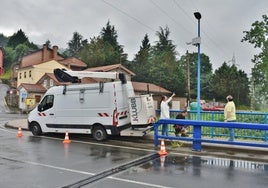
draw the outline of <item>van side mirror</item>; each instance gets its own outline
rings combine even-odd
[[[120,79],[122,84],[126,84],[127,82],[126,77],[124,73],[119,73],[119,79]]]
[[[40,103],[37,108],[40,113],[42,110],[42,105]]]

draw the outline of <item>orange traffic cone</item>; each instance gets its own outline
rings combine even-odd
[[[18,129],[17,137],[22,137],[23,136],[21,126],[19,126]]]
[[[167,152],[165,148],[164,139],[162,139],[161,142],[160,151],[158,151],[158,153],[161,157],[163,155],[167,155]]]
[[[68,131],[66,131],[65,137],[63,142],[64,144],[68,144],[71,143],[71,139],[70,141],[69,138]]]

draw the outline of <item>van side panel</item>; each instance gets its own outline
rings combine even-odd
[[[119,131],[130,126],[130,117],[128,103],[128,99],[129,95],[134,96],[133,86],[131,82],[124,84],[120,82],[107,82],[102,85],[96,84],[82,84],[63,86],[57,86],[49,89],[45,95],[54,95],[54,102],[53,107],[46,111],[38,112],[37,108],[30,113],[28,117],[29,122],[34,121],[38,122],[44,132],[64,132],[68,129],[70,133],[91,133],[91,129],[94,124],[103,125],[106,129],[108,134],[118,134]],[[113,125],[114,118],[117,118],[118,122],[117,126]],[[43,117],[37,114],[43,114],[47,115]]]

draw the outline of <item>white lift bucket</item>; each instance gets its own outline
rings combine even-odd
[[[142,95],[133,97],[129,97],[129,104],[130,114],[131,124],[135,126],[136,125],[142,125],[147,126],[145,125],[150,125],[155,122],[156,117],[156,113],[154,107],[154,103],[153,98],[152,96],[148,94],[149,95]]]

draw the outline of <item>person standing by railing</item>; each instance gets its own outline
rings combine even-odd
[[[174,92],[171,97],[168,98],[167,96],[163,95],[161,99],[161,103],[160,106],[161,110],[160,115],[160,119],[169,119],[170,117],[170,108],[168,103],[171,102],[172,98],[176,95],[175,94]],[[168,125],[164,124],[162,126],[162,135],[164,135],[168,136],[168,133],[167,126]]]
[[[236,107],[234,102],[233,101],[233,97],[230,95],[229,94],[226,98],[227,102],[224,109],[224,121],[227,122],[235,122],[236,120]],[[233,128],[229,128],[229,132],[230,136],[229,141],[234,141],[234,130]]]

